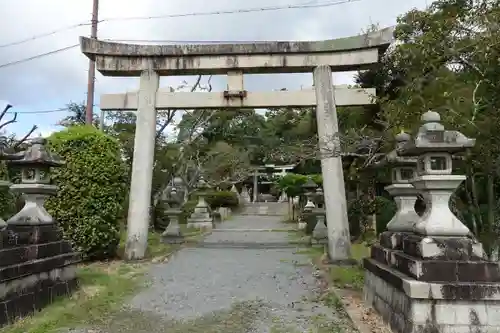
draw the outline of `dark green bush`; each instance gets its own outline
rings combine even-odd
[[[168,206],[167,202],[165,200],[161,200],[154,206],[152,206],[152,215],[151,219],[153,222],[153,228],[157,231],[161,231],[165,230],[168,226],[170,221],[166,213]]]
[[[369,216],[371,213],[371,205],[369,201],[364,198],[356,198],[349,201],[348,204],[348,219],[351,238],[352,237],[357,239],[361,237],[363,233],[367,228],[369,224]]]
[[[7,187],[0,189],[0,217],[5,220],[13,216],[17,211],[17,202],[18,196],[14,195]],[[10,178],[7,170],[5,161],[0,161],[0,179],[5,180]]]
[[[308,235],[312,235],[317,223],[317,216],[313,213],[305,213],[307,214],[303,214],[303,218],[306,223],[305,234]]]
[[[376,196],[375,199],[376,224],[377,234],[386,231],[387,224],[388,224],[396,212],[397,208],[395,202],[391,199],[381,196]]]
[[[233,208],[233,209],[238,207],[239,203],[236,193],[229,191],[215,191],[213,192],[207,193],[206,200],[212,210],[222,207]]]
[[[102,259],[115,256],[120,237],[120,221],[124,216],[124,207],[128,189],[128,167],[123,160],[119,143],[113,138],[90,126],[75,126],[53,134],[49,139],[50,149],[61,157],[66,163],[63,167],[53,169],[52,179],[59,187],[57,195],[49,199],[46,206],[49,212],[56,220],[62,229],[65,237],[72,242],[75,249],[81,252],[86,259]]]
[[[189,200],[182,206],[181,211],[182,209],[182,213],[179,217],[179,223],[182,224],[186,224],[187,222],[187,220],[194,211],[194,209],[198,202],[198,200]]]

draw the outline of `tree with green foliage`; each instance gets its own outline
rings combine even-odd
[[[418,128],[420,115],[430,109],[440,112],[444,124],[449,128],[458,130],[470,137],[476,138],[476,146],[467,153],[465,160],[458,168],[469,177],[451,201],[452,208],[470,227],[474,234],[482,240],[488,253],[497,247],[500,222],[500,159],[500,117],[498,111],[500,107],[500,35],[497,30],[500,19],[500,0],[436,0],[425,10],[413,10],[400,17],[394,35],[398,43],[383,57],[381,64],[375,69],[359,76],[360,85],[375,83],[380,93],[378,100],[380,106],[378,115],[389,139],[402,129],[413,132]]]
[[[53,134],[48,138],[49,148],[66,162],[64,167],[54,169],[52,173],[53,182],[58,186],[57,194],[47,200],[46,208],[62,228],[64,236],[88,259],[103,259],[115,256],[120,237],[120,225],[125,215],[124,206],[128,191],[128,168],[122,157],[119,142],[115,139],[91,126],[73,126]]]
[[[86,107],[85,102],[77,103],[71,102],[65,106],[70,114],[57,123],[58,125],[66,127],[77,125],[86,125]],[[92,115],[93,120],[92,123],[95,127],[99,127],[99,117],[95,114]]]

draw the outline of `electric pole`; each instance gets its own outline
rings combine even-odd
[[[85,121],[87,125],[92,125],[93,119],[94,92],[95,90],[95,60],[89,60],[88,79],[87,99],[86,112],[86,121]],[[91,23],[91,38],[97,39],[98,15],[99,0],[92,0],[93,2],[92,18]]]

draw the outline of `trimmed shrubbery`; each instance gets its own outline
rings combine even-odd
[[[238,208],[239,202],[239,198],[238,200],[237,194],[231,191],[215,191],[207,194],[206,200],[210,207],[214,210],[223,207],[234,209]]]
[[[62,158],[67,163],[62,167],[53,169],[52,176],[53,182],[59,186],[56,196],[50,198],[47,202],[46,207],[62,229],[65,237],[72,242],[75,250],[81,251],[86,259],[101,259],[115,256],[120,237],[120,222],[124,215],[124,207],[128,190],[128,168],[122,157],[119,143],[113,138],[90,126],[74,126],[62,131],[55,133],[48,139],[51,150]]]

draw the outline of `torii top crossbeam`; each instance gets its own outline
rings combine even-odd
[[[392,41],[393,27],[370,33],[351,37],[330,40],[306,42],[302,41],[277,41],[237,44],[145,45],[140,45],[108,42],[84,37],[80,37],[81,51],[96,62],[97,70],[106,76],[139,76],[142,70],[154,69],[161,75],[168,75],[227,74],[228,70],[237,69],[245,73],[290,73],[311,72],[317,65],[330,65],[333,71],[346,71],[363,69],[377,62],[381,51],[385,51]]]

